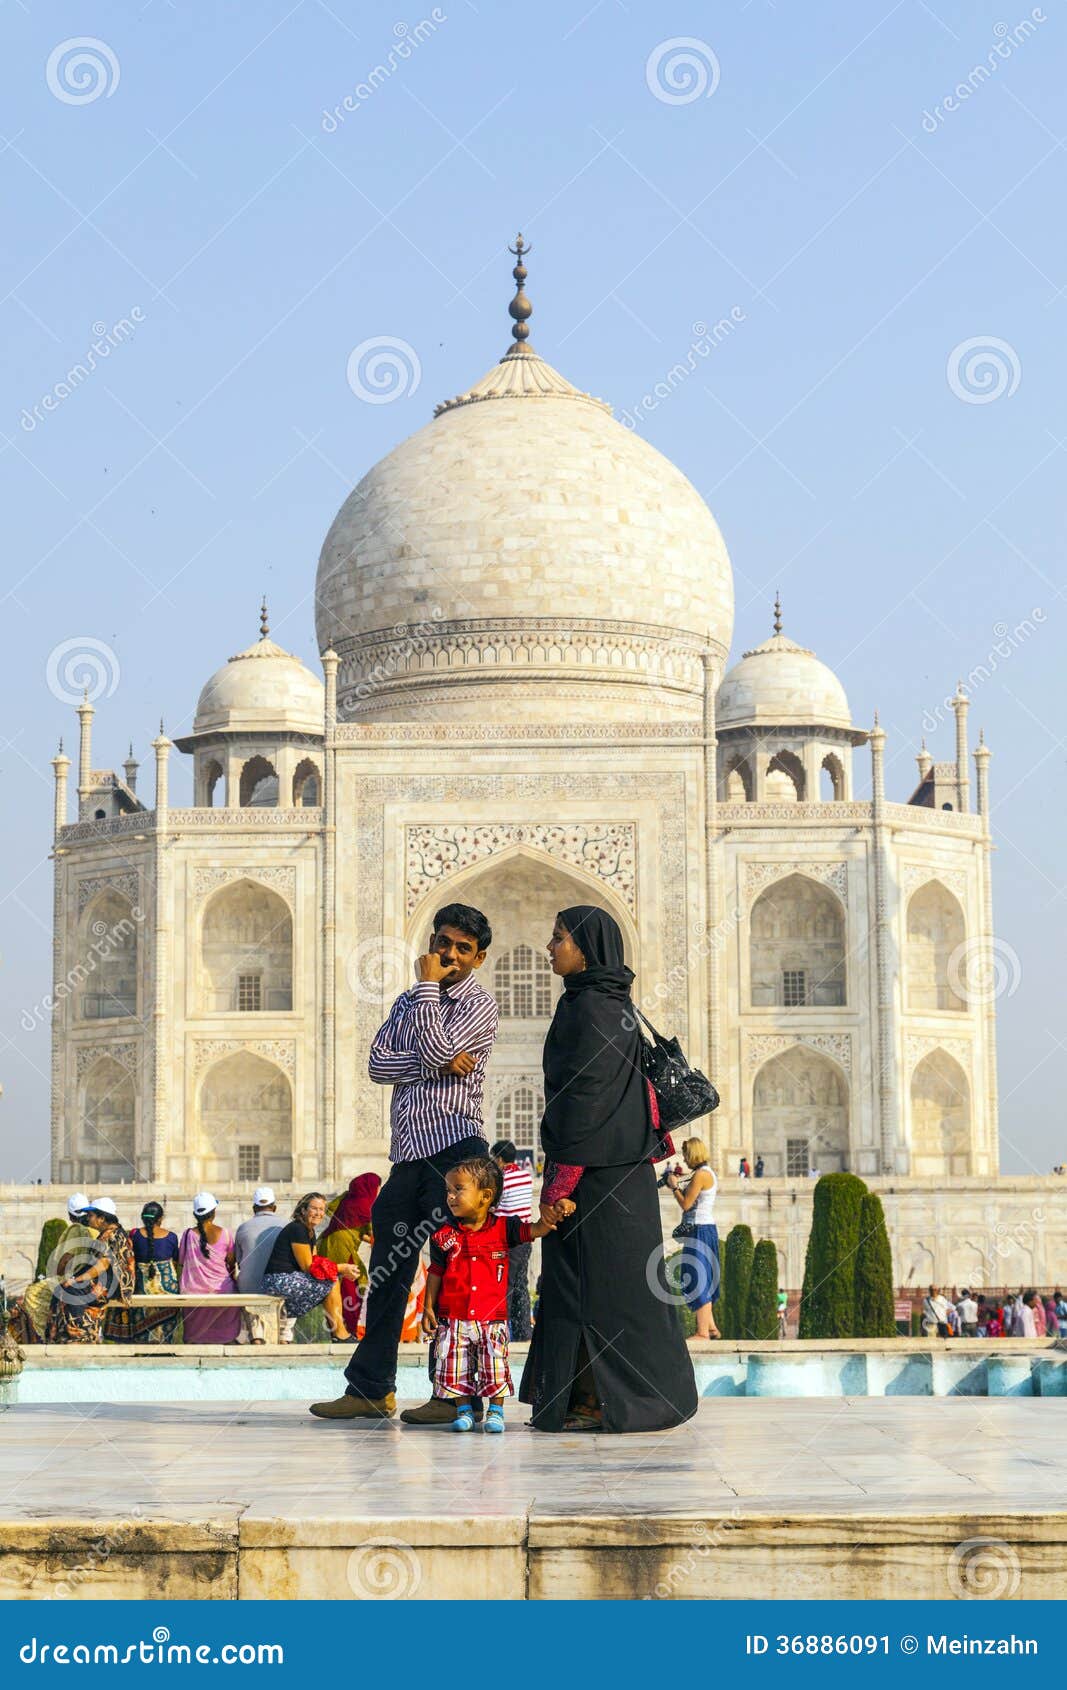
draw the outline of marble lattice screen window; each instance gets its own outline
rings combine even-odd
[[[520,1086],[499,1101],[496,1116],[496,1130],[499,1136],[510,1139],[519,1150],[537,1150],[537,1129],[542,1109],[541,1102],[532,1086]]]
[[[805,1138],[788,1138],[786,1144],[786,1177],[806,1177],[809,1166],[809,1141]]]
[[[520,944],[497,960],[494,971],[494,988],[503,1018],[520,1020],[549,1018],[552,1007],[552,974],[547,959],[526,945]]]
[[[240,1144],[237,1150],[237,1178],[242,1181],[258,1181],[261,1174],[261,1152],[258,1144]]]
[[[244,1012],[259,1012],[262,1008],[262,978],[260,974],[245,973],[238,976],[237,989],[237,1010]]]
[[[797,1007],[802,1006],[807,1002],[806,989],[806,975],[804,970],[783,970],[782,1000],[784,1007]]]

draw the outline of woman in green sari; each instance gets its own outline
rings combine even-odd
[[[24,1344],[43,1343],[53,1296],[66,1272],[77,1265],[77,1258],[84,1256],[87,1247],[96,1237],[96,1231],[84,1221],[90,1200],[84,1193],[75,1193],[67,1202],[67,1222],[50,1252],[44,1276],[29,1284],[23,1296],[9,1306],[8,1328],[17,1342]]]

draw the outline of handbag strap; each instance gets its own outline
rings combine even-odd
[[[635,1002],[631,1001],[635,1013],[644,1026],[651,1032],[655,1043],[660,1044],[666,1042],[663,1037]]]

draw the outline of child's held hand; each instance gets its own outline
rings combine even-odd
[[[436,1313],[432,1308],[424,1307],[421,1324],[423,1334],[427,1337],[435,1336],[439,1323]]]

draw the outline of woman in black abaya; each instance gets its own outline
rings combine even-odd
[[[648,1090],[641,1067],[639,1033],[629,991],[634,973],[623,964],[622,933],[610,914],[590,905],[560,911],[548,948],[553,968],[565,983],[543,1051],[546,1105],[541,1134],[547,1161],[542,1203],[569,1197],[575,1208],[543,1242],[541,1290],[536,1326],[519,1394],[533,1409],[531,1425],[542,1431],[658,1432],[684,1422],[697,1410],[693,1369],[676,1308],[655,1295],[655,1260],[662,1252],[662,1232],[654,1171],[649,1159],[655,1147]]]

